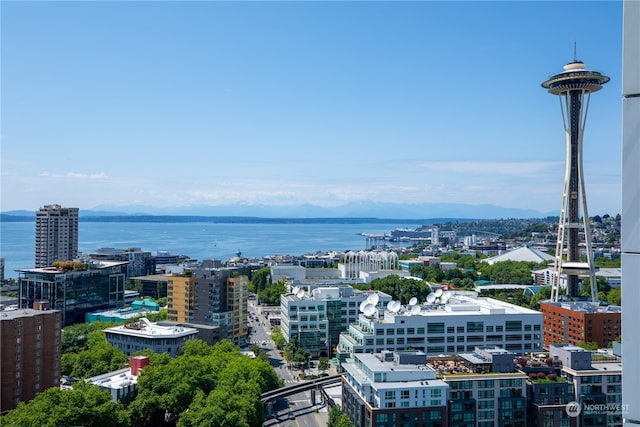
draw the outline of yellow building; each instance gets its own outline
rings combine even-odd
[[[207,325],[217,327],[220,338],[226,338],[243,345],[248,335],[248,276],[230,277],[237,270],[235,269],[209,269],[195,270],[191,276],[171,276],[167,283],[168,313],[168,321]]]
[[[239,276],[237,277],[231,277],[227,279],[227,304],[228,308],[232,313],[232,331],[234,342],[241,337],[246,337],[248,333],[248,321],[247,317],[248,307],[248,276]]]
[[[192,322],[195,309],[195,282],[194,278],[185,276],[173,276],[168,279],[167,286],[168,310],[168,320],[180,322]]]

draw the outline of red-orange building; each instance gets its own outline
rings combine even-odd
[[[20,401],[26,402],[32,399],[38,394],[50,388],[60,386],[61,336],[62,313],[57,310],[40,310],[48,307],[35,302],[34,309],[27,309],[7,310],[0,312],[0,336],[1,340],[0,349],[0,375],[1,381],[0,398],[0,412],[5,412],[15,408]]]
[[[555,302],[547,301],[539,304],[543,315],[543,347],[548,348],[550,344],[566,343],[575,345],[580,342],[596,342],[600,348],[606,347],[621,335],[621,308],[617,306],[601,306],[597,303],[583,301],[563,302]]]

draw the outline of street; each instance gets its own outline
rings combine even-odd
[[[271,417],[266,418],[263,426],[278,427],[319,427],[326,426],[328,418],[327,407],[320,402],[320,396],[316,395],[316,405],[311,404],[311,392],[307,391],[289,397],[285,399],[281,399],[274,403]],[[269,362],[274,368],[278,376],[283,379],[285,386],[301,382],[297,377],[300,371],[287,368],[286,362],[280,354],[269,334],[271,327],[267,318],[260,312],[260,308],[255,300],[249,300],[249,311],[251,315],[249,325],[252,329],[249,342],[255,343],[266,351],[269,357]]]

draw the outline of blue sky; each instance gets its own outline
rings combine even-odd
[[[539,85],[573,59],[574,40],[579,60],[611,77],[611,82],[592,96],[584,139],[584,165],[590,215],[620,212],[621,37],[622,1],[585,2],[434,2],[1,2],[1,210],[31,209],[53,202],[85,209],[107,205],[187,206],[238,203],[280,205],[310,203],[328,207],[360,201],[411,203],[441,202],[479,204],[552,211],[560,207],[565,157],[564,136],[558,99]]]

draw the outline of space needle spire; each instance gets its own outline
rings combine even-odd
[[[541,84],[549,93],[559,96],[566,139],[566,158],[564,182],[555,255],[551,300],[558,301],[560,276],[563,274],[567,276],[567,297],[572,300],[580,296],[579,275],[588,275],[590,279],[591,295],[592,301],[598,301],[598,291],[593,260],[589,220],[583,170],[583,136],[591,93],[598,91],[610,78],[598,72],[587,70],[584,63],[577,60],[574,42],[574,60],[563,67],[564,71],[553,75]],[[581,258],[579,238],[581,231],[584,235],[586,254],[586,262]]]

